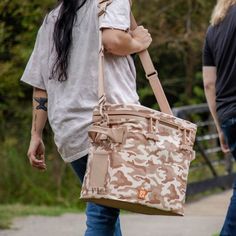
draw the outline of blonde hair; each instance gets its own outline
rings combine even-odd
[[[227,14],[231,6],[234,6],[232,5],[236,4],[236,0],[218,0],[216,5],[213,11],[210,23],[214,26],[219,24],[219,23],[223,21]]]

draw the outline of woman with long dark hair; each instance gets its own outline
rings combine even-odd
[[[31,140],[28,152],[28,157],[32,166],[41,170],[46,170],[45,157],[45,150],[42,138],[43,129],[48,118],[55,137],[55,142],[64,161],[70,163],[82,182],[85,173],[89,143],[88,138],[88,128],[92,121],[92,112],[98,101],[98,62],[99,40],[99,28],[103,30],[102,39],[105,50],[105,86],[108,102],[115,103],[138,103],[139,98],[136,92],[136,77],[134,63],[130,54],[136,53],[148,48],[151,42],[151,37],[147,30],[141,26],[130,32],[130,0],[115,0],[107,7],[105,15],[99,25],[98,18],[98,0],[62,0],[55,9],[48,14],[39,30],[34,49],[21,80],[33,86],[33,117],[31,133]],[[86,236],[117,236],[121,234],[119,222],[119,209],[115,209],[101,206],[88,202],[86,211],[87,217],[87,225]]]

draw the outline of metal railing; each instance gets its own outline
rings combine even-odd
[[[190,170],[190,181],[188,185],[187,192],[187,196],[196,194],[211,190],[215,188],[227,189],[231,187],[233,182],[236,177],[236,173],[233,172],[233,159],[230,154],[224,155],[221,151],[218,134],[207,104],[201,104],[197,105],[187,106],[172,109],[175,116],[191,121],[197,124],[198,128],[195,145],[196,157],[195,161],[192,162]]]

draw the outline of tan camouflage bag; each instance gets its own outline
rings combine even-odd
[[[192,148],[194,143],[196,131],[196,125],[189,122],[173,116],[169,105],[158,78],[157,73],[152,63],[149,55],[147,51],[143,52],[139,55],[162,112],[157,111],[140,105],[114,104],[107,104],[105,98],[103,83],[104,79],[103,74],[103,47],[101,41],[101,31],[100,34],[99,85],[99,93],[100,97],[99,106],[94,110],[93,123],[90,129],[89,134],[91,141],[91,147],[89,153],[88,165],[81,192],[81,199],[111,207],[124,209],[135,212],[147,214],[170,215],[183,215],[183,206],[185,199],[187,180],[190,162],[194,159],[195,153]],[[110,1],[104,0],[100,0],[100,18],[104,13],[106,8]]]

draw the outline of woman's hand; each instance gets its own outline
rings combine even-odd
[[[138,26],[135,30],[131,31],[131,34],[133,38],[139,46],[138,47],[140,48],[139,51],[142,51],[148,48],[150,45],[152,41],[152,38],[150,34],[147,29],[146,29],[142,26]]]
[[[41,137],[36,135],[33,135],[31,138],[30,145],[28,150],[28,154],[27,155],[29,159],[31,165],[36,168],[40,170],[46,170],[45,157],[45,147]]]
[[[227,153],[231,151],[230,150],[226,141],[224,135],[222,131],[219,132],[219,137],[221,149],[223,153]]]

